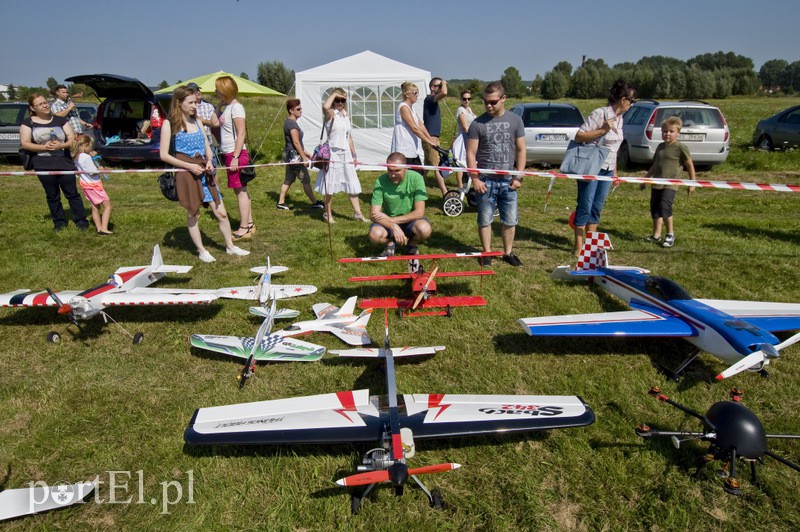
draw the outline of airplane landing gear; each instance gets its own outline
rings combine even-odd
[[[55,331],[52,331],[47,333],[46,338],[47,342],[55,344],[55,343],[59,343],[61,339],[61,334]]]
[[[142,332],[137,332],[137,333],[133,335],[132,340],[133,345],[137,345],[141,343],[143,341],[144,335]]]

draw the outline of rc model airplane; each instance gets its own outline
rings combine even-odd
[[[341,309],[329,303],[319,303],[311,306],[318,319],[299,322],[275,333],[282,336],[294,336],[316,332],[330,332],[349,345],[368,345],[372,343],[366,329],[367,324],[371,316],[372,309],[364,310],[359,316],[354,313],[357,297],[353,296],[347,300]]]
[[[398,315],[403,317],[439,315],[451,316],[452,307],[469,306],[484,306],[488,303],[482,296],[435,296],[437,289],[435,278],[482,276],[494,275],[494,271],[482,269],[475,271],[440,272],[437,265],[428,273],[421,268],[408,273],[386,275],[353,277],[349,278],[349,282],[361,282],[395,280],[411,280],[411,298],[391,298],[363,299],[360,304],[360,308],[394,308],[398,310]],[[394,261],[414,261],[442,259],[496,257],[501,256],[502,252],[467,252],[418,255],[402,255],[338,259],[343,263]]]
[[[800,341],[800,332],[782,342],[772,333],[800,329],[800,304],[771,302],[701,299],[694,299],[678,284],[667,278],[651,275],[645,269],[622,266],[609,266],[606,251],[613,249],[606,233],[589,233],[576,269],[565,266],[558,267],[552,274],[555,279],[570,280],[587,280],[598,285],[627,302],[633,310],[628,311],[530,318],[523,318],[518,321],[531,336],[658,337],[683,337],[698,348],[671,374],[676,379],[703,350],[732,365],[716,376],[718,381],[746,370],[765,373],[763,369],[773,359],[778,357],[781,350]]]
[[[400,496],[409,477],[422,488],[432,506],[441,508],[442,501],[438,491],[429,492],[416,475],[449,471],[459,468],[459,464],[445,463],[409,469],[407,462],[415,453],[414,439],[447,438],[504,432],[519,432],[585,426],[595,421],[593,411],[577,396],[563,396],[409,394],[398,396],[396,387],[394,357],[431,355],[445,348],[441,346],[392,348],[389,344],[388,321],[386,316],[384,348],[360,348],[334,352],[341,356],[379,358],[384,362],[388,396],[370,396],[367,389],[293,398],[197,409],[184,435],[185,441],[192,445],[254,445],[312,443],[380,442],[379,447],[367,452],[358,473],[336,481],[341,486],[367,486],[364,490],[351,496],[351,511],[358,513],[362,501],[377,483],[390,482]]]
[[[116,306],[136,306],[208,304],[220,297],[239,297],[240,288],[225,288],[216,290],[202,289],[158,288],[148,288],[148,286],[164,277],[166,273],[186,273],[191,270],[192,266],[164,265],[158,244],[153,249],[151,264],[146,266],[123,267],[116,270],[104,284],[82,291],[65,291],[55,292],[48,288],[43,292],[32,293],[27,288],[0,295],[0,307],[58,307],[58,313],[67,316],[72,324],[80,328],[79,320],[89,320],[100,313],[106,323],[110,321],[117,323],[105,312],[106,308]],[[120,329],[132,339],[134,344],[140,343],[144,336],[141,332],[132,335],[120,326]],[[48,342],[55,343],[61,339],[60,333],[53,331],[47,334]]]

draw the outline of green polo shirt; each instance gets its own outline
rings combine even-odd
[[[396,185],[392,182],[387,174],[381,175],[375,183],[371,201],[371,205],[382,206],[382,212],[391,217],[401,216],[409,213],[413,210],[415,202],[428,200],[424,179],[421,174],[412,170],[406,170],[405,177],[402,182]]]

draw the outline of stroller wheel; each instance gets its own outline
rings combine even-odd
[[[443,210],[446,215],[450,217],[456,217],[462,214],[464,207],[460,197],[460,193],[457,191],[449,191],[444,195]]]
[[[468,205],[473,208],[477,207],[477,202],[476,193],[474,189],[470,189],[467,193],[466,197]]]

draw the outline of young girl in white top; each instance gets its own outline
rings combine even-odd
[[[108,228],[112,207],[109,197],[103,187],[101,175],[90,154],[94,145],[94,139],[85,134],[79,134],[71,148],[71,153],[80,176],[79,182],[85,196],[91,205],[91,214],[98,234],[106,236],[113,233]],[[103,207],[102,214],[99,209],[99,205]]]

